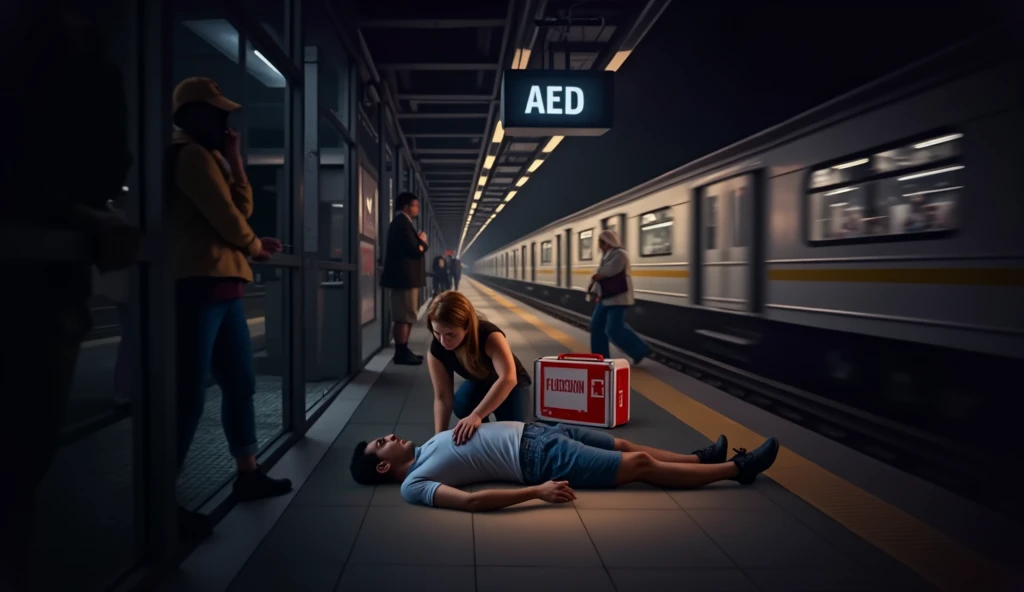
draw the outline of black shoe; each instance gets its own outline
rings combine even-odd
[[[779,449],[778,441],[774,437],[770,437],[763,444],[753,451],[748,453],[744,448],[734,449],[737,454],[729,460],[736,463],[739,473],[732,479],[742,484],[752,484],[757,476],[772,466],[776,459]]]
[[[274,479],[265,474],[260,467],[253,471],[244,471],[239,473],[233,487],[234,494],[238,501],[250,501],[283,495],[291,491],[293,485],[289,479]]]
[[[416,355],[406,348],[396,349],[393,359],[393,363],[401,365],[421,365],[423,362],[423,358]]]
[[[196,512],[190,511],[180,506],[178,508],[178,533],[180,542],[187,544],[194,544],[200,542],[212,534],[213,528],[213,521],[206,515]]]
[[[701,449],[693,451],[691,454],[698,456],[700,464],[716,464],[725,462],[728,448],[728,441],[725,435],[721,435],[716,442]]]

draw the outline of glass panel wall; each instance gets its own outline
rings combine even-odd
[[[178,350],[191,358],[198,376],[204,392],[192,394],[182,385],[179,397],[195,397],[196,410],[180,420],[197,422],[177,487],[179,502],[188,510],[198,509],[235,477],[236,455],[244,455],[237,441],[233,450],[227,443],[229,429],[233,440],[250,438],[232,428],[234,414],[246,414],[242,400],[251,397],[255,405],[257,453],[285,431],[284,414],[291,354],[290,298],[293,274],[287,257],[292,254],[292,197],[290,187],[287,95],[291,83],[279,64],[273,63],[263,51],[228,18],[229,12],[216,2],[175,3],[172,73],[172,85],[196,76],[212,79],[227,98],[243,106],[230,114],[229,125],[237,131],[252,201],[241,209],[256,236],[281,240],[283,252],[258,265],[251,265],[253,280],[244,284],[241,302],[245,323],[236,323],[229,303],[212,304],[206,300],[179,304],[179,339],[196,337],[193,347],[183,346]],[[273,43],[284,39],[284,2],[275,2],[278,8],[255,13]],[[202,332],[182,334],[194,312]],[[228,170],[238,180],[243,173]],[[187,441],[187,426],[180,436]]]
[[[121,69],[127,98],[125,120],[133,166],[101,211],[140,227],[144,247],[133,266],[102,272],[73,251],[55,269],[39,261],[3,267],[26,284],[44,285],[54,272],[83,294],[80,308],[40,307],[38,295],[5,295],[21,314],[4,328],[4,388],[25,397],[6,408],[42,445],[14,442],[32,450],[22,461],[27,475],[36,469],[35,523],[28,523],[30,581],[37,589],[100,591],[141,566],[156,572],[173,564],[187,540],[171,529],[176,506],[219,516],[234,503],[225,497],[237,469],[221,417],[233,397],[253,397],[256,453],[261,461],[303,435],[308,423],[391,332],[379,283],[380,254],[397,191],[419,189],[396,136],[381,131],[378,105],[369,105],[358,119],[359,67],[339,41],[338,20],[329,1],[303,0],[301,26],[294,27],[288,11],[295,0],[181,0],[147,3],[99,0],[89,4],[90,16],[108,37],[107,55]],[[157,242],[180,231],[164,166],[172,133],[170,111],[172,90],[182,80],[195,76],[212,79],[226,97],[243,105],[228,121],[239,135],[242,161],[253,198],[245,213],[256,236],[279,238],[284,251],[251,266],[253,280],[244,284],[237,305],[234,357],[225,355],[217,315],[204,316],[205,341],[182,329],[206,304],[180,297],[167,253],[174,246]],[[196,406],[194,436],[176,411],[186,397]],[[298,34],[315,56],[293,55],[288,41]],[[439,240],[426,202],[417,225]],[[188,444],[180,472],[173,441]],[[220,162],[226,174],[239,178],[242,172]],[[10,372],[10,368],[33,368],[31,375]],[[158,46],[170,53],[166,67]],[[381,143],[389,152],[381,163]]]
[[[5,285],[2,300],[7,315],[0,334],[0,442],[10,457],[6,464],[0,518],[0,581],[5,577],[9,561],[23,569],[34,590],[101,589],[140,561],[143,554],[143,524],[138,518],[145,509],[137,467],[141,453],[141,423],[136,415],[141,389],[137,370],[147,347],[139,339],[144,311],[139,298],[140,278],[148,266],[144,263],[102,272],[77,249],[57,250],[49,233],[72,231],[32,227],[17,241],[27,248],[28,261],[0,260]],[[106,41],[101,54],[73,40],[70,45],[83,62],[38,65],[31,73],[11,72],[12,76],[42,77],[42,87],[13,80],[10,88],[33,88],[38,94],[27,98],[41,106],[75,99],[66,96],[82,80],[67,68],[116,66],[125,95],[118,98],[114,84],[97,91],[104,101],[125,101],[126,110],[97,110],[88,122],[73,114],[65,122],[56,111],[45,115],[67,140],[109,133],[99,154],[82,153],[77,145],[70,150],[71,159],[60,159],[58,170],[84,191],[71,199],[93,211],[89,218],[110,217],[131,226],[139,223],[138,110],[141,82],[138,76],[140,16],[136,4],[114,0],[99,0],[89,4],[85,18]],[[115,175],[124,185],[99,186],[105,173]],[[53,36],[73,39],[76,32],[57,26]],[[63,261],[30,260],[46,250]],[[4,226],[18,227],[20,219],[8,218],[6,211],[0,213]],[[17,125],[7,125],[8,142],[17,142]],[[40,202],[49,207],[60,207],[44,190]],[[126,171],[120,150],[130,153],[134,162]],[[43,123],[36,128],[48,143],[53,137]],[[13,196],[22,190],[4,184]],[[35,114],[17,113],[31,119]]]

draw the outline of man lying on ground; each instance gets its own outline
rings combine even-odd
[[[496,510],[534,499],[560,504],[575,499],[574,489],[600,489],[640,482],[671,489],[691,489],[726,479],[749,485],[775,462],[779,447],[776,438],[770,438],[750,453],[740,448],[727,462],[727,438],[723,435],[713,444],[687,455],[636,444],[604,432],[566,425],[551,425],[506,421],[482,424],[472,438],[462,444],[456,444],[451,430],[438,433],[420,447],[393,434],[356,444],[350,468],[355,482],[366,485],[400,482],[402,497],[409,503],[468,511]],[[513,482],[527,485],[520,489],[467,492],[457,488],[488,481]]]

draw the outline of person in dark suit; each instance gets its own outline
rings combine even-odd
[[[398,364],[417,365],[422,364],[424,358],[412,352],[407,345],[412,326],[417,320],[419,289],[427,284],[424,258],[429,241],[425,232],[417,232],[413,219],[419,215],[419,201],[416,195],[404,191],[395,198],[395,206],[397,213],[389,226],[387,237],[384,268],[380,285],[391,290],[391,311],[394,324],[393,333],[395,344],[394,362]]]

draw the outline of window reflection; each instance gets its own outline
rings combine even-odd
[[[673,221],[670,209],[666,208],[654,212],[650,212],[640,215],[640,256],[664,255],[672,253],[672,233]]]
[[[877,153],[871,157],[852,160],[845,166],[839,165],[812,171],[810,183],[812,188],[827,187],[825,191],[814,192],[809,196],[811,213],[810,240],[815,241],[877,236],[893,236],[952,230],[957,227],[956,208],[963,187],[963,165],[957,162],[961,154],[963,133],[952,133],[939,135],[894,149]],[[848,183],[850,179],[865,179],[860,183],[836,186],[837,182]],[[855,169],[866,173],[850,173]]]

